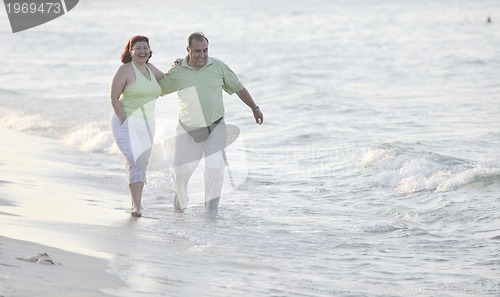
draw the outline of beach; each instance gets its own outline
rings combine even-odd
[[[160,1],[81,0],[69,13],[35,28],[12,34],[6,13],[0,8],[0,34],[2,38],[0,76],[0,297],[53,296],[83,296],[157,297],[174,296],[232,297],[236,296],[271,297],[435,297],[499,296],[500,283],[500,102],[500,7],[497,0],[445,0],[441,1],[351,0]],[[148,36],[153,54],[149,61],[165,73],[175,59],[186,55],[186,38],[193,32],[203,31],[210,41],[208,55],[226,62],[244,84],[264,114],[264,125],[256,125],[252,112],[236,95],[223,94],[226,124],[234,127],[234,141],[226,149],[228,163],[218,215],[210,216],[204,210],[204,161],[196,170],[189,184],[190,202],[184,214],[174,212],[172,175],[173,145],[178,119],[177,94],[172,94],[156,99],[156,132],[144,190],[141,219],[132,217],[124,160],[111,135],[109,121],[112,110],[109,97],[110,81],[121,63],[119,57],[127,41],[136,34]],[[46,252],[55,263],[50,265],[18,260]]]
[[[109,265],[106,259],[88,256],[30,242],[15,240],[1,236],[0,241],[1,251],[0,256],[1,278],[0,296],[63,296],[78,297],[82,296],[99,297],[112,296],[105,293],[106,288],[126,286],[119,277],[109,272]],[[34,255],[41,252],[47,253],[56,263],[52,264],[42,264],[24,261],[16,259]]]
[[[93,238],[84,236],[75,241],[71,233],[61,232],[43,223],[51,222],[63,225],[68,222],[88,224],[90,229],[94,223],[109,223],[108,219],[102,220],[103,214],[97,210],[76,206],[81,198],[93,196],[71,191],[61,192],[64,188],[46,174],[55,167],[47,168],[45,153],[57,144],[31,135],[26,135],[1,128],[1,144],[2,150],[0,170],[2,177],[0,184],[0,220],[2,227],[0,242],[0,296],[53,296],[57,295],[72,296],[109,296],[103,290],[107,288],[122,287],[127,285],[111,269],[109,262],[113,258],[111,254],[83,248],[77,242],[92,242]],[[47,253],[55,264],[44,264],[19,260],[18,258],[28,258],[39,253]],[[110,212],[105,215],[111,220],[114,213]],[[64,168],[65,161],[61,161],[59,170]],[[75,228],[69,232],[82,231]],[[50,165],[57,165],[55,161]],[[58,174],[65,173],[60,170]]]

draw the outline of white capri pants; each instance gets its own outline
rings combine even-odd
[[[220,199],[224,180],[225,162],[222,151],[225,147],[227,138],[226,126],[223,119],[210,134],[206,140],[201,142],[195,142],[194,140],[181,125],[176,128],[176,135],[174,165],[172,171],[172,176],[175,189],[174,206],[180,209],[185,209],[189,201],[188,187],[188,183],[203,155],[205,158],[205,170],[204,174],[205,192],[205,206],[215,199]]]
[[[122,123],[113,111],[110,120],[111,128],[113,137],[118,147],[126,160],[126,171],[129,184],[140,182],[147,183],[146,171],[151,151],[155,129],[155,120],[146,120],[142,117],[130,116]]]

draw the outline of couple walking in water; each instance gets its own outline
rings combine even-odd
[[[177,59],[168,72],[164,73],[148,61],[152,55],[148,37],[142,36],[134,36],[127,43],[121,56],[122,63],[112,79],[110,96],[113,109],[111,120],[112,133],[118,147],[126,159],[128,183],[132,202],[132,216],[141,217],[141,205],[143,188],[146,181],[146,170],[151,152],[155,131],[155,101],[158,97],[177,91],[179,103],[179,124],[176,129],[175,153],[172,174],[174,189],[174,210],[182,213],[189,203],[188,186],[189,180],[204,155],[205,161],[205,208],[212,213],[217,213],[223,184],[226,160],[224,150],[226,145],[227,133],[224,117],[223,90],[230,95],[234,93],[251,109],[256,123],[260,125],[263,121],[263,115],[250,94],[232,70],[223,62],[208,55],[209,41],[203,33],[197,32],[190,35],[187,42],[187,55],[182,59]]]

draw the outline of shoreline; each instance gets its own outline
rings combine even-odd
[[[64,147],[56,141],[6,128],[0,126],[0,175],[0,248],[0,297],[45,296],[92,297],[117,296],[105,292],[106,289],[123,289],[129,287],[112,268],[112,260],[115,256],[99,249],[94,245],[97,234],[90,232],[97,227],[112,228],[127,219],[123,211],[97,206],[89,202],[94,198],[80,185],[71,185],[71,174],[76,169],[72,167],[72,160],[61,158],[59,153]],[[38,253],[46,253],[58,264],[52,265],[28,262],[17,259],[33,256]]]

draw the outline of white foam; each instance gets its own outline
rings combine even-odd
[[[112,138],[112,136],[107,126],[103,126],[103,124],[97,123],[89,123],[87,124],[73,129],[73,130],[63,137],[63,142],[65,145],[74,147],[82,151],[87,152],[98,152],[117,153],[118,149]]]
[[[31,133],[36,135],[53,137],[61,140],[64,145],[72,147],[84,152],[101,152],[115,154],[119,152],[117,147],[113,140],[107,123],[100,123],[94,122],[88,123],[82,126],[78,126],[71,129],[67,132],[68,128],[58,127],[51,121],[44,118],[40,113],[28,113],[21,111],[6,111],[0,118],[0,125],[7,128],[18,131]]]
[[[461,186],[473,182],[476,178],[480,177],[496,175],[500,173],[500,168],[488,167],[484,164],[478,165],[472,165],[463,161],[455,160],[450,163],[450,158],[437,155],[420,153],[415,153],[404,151],[398,152],[393,149],[379,148],[375,148],[367,151],[357,163],[357,167],[366,169],[370,168],[375,170],[375,176],[378,182],[383,185],[394,188],[403,193],[412,193],[424,191],[445,192],[454,190]]]
[[[443,182],[437,185],[436,190],[438,192],[444,192],[452,190],[462,185],[469,183],[473,181],[479,177],[484,177],[496,175],[500,174],[500,168],[494,168],[484,167],[484,165],[478,165],[477,167],[471,168],[455,174],[451,176]]]
[[[20,131],[31,131],[38,130],[36,131],[45,130],[49,130],[53,128],[53,124],[48,120],[43,118],[41,114],[25,114],[27,113],[17,111],[8,113],[0,119],[0,124],[5,127],[15,130]]]
[[[367,151],[357,163],[358,168],[359,167],[369,167],[382,160],[386,159],[390,157],[391,153],[389,150],[383,149],[371,149]]]

